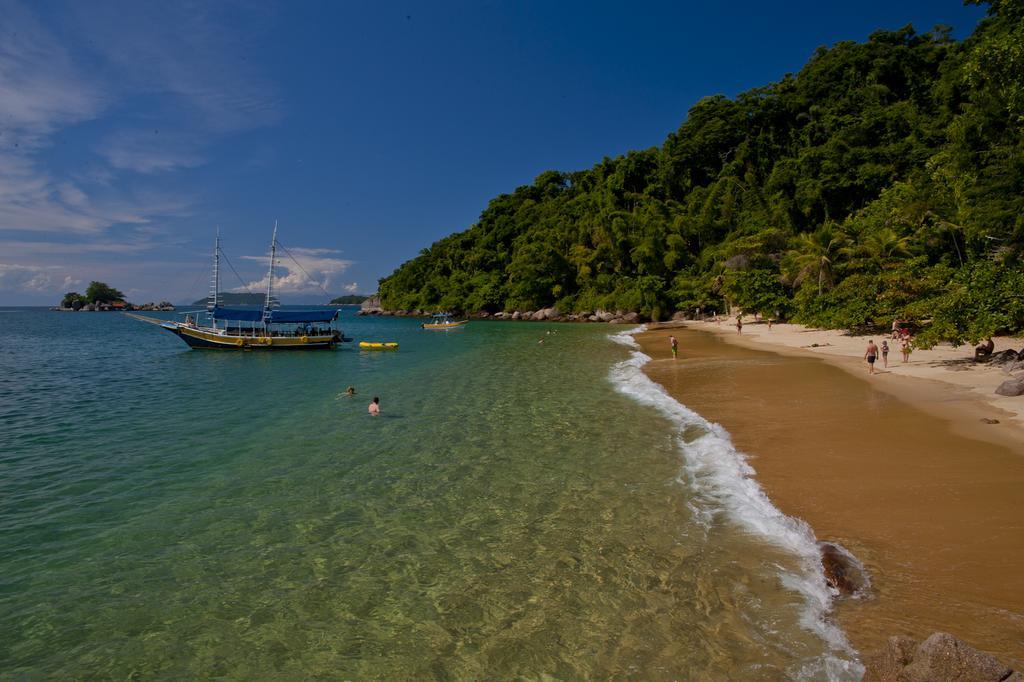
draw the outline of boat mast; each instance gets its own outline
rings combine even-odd
[[[214,328],[216,328],[216,319],[214,316],[214,310],[219,304],[219,290],[220,286],[219,263],[219,254],[220,250],[219,243],[219,225],[216,231],[214,255],[213,256],[213,268],[210,292],[208,299],[207,309],[211,317],[211,321]]]
[[[276,301],[273,295],[273,283],[276,255],[276,244],[277,222],[275,221],[271,246],[270,259],[270,263],[268,273],[268,279],[263,318],[265,324]]]

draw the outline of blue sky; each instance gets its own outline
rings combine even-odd
[[[404,2],[0,2],[0,305],[51,304],[95,278],[122,289],[133,302],[194,300],[206,294],[214,230],[219,226],[226,251],[245,284],[257,289],[265,275],[265,255],[275,219],[281,241],[304,266],[280,271],[285,300],[325,301],[320,284],[332,293],[374,292],[377,280],[436,240],[471,225],[491,197],[532,181],[541,171],[586,169],[605,157],[660,144],[701,96],[722,93],[731,96],[799,70],[817,46],[865,38],[877,28],[953,26],[956,37],[968,35],[984,11],[953,0],[826,2]],[[227,271],[225,287],[243,285]]]

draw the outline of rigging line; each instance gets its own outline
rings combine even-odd
[[[238,279],[247,292],[251,294],[253,293],[248,287],[244,281],[234,268],[226,254],[222,248],[220,252],[228,266]]]
[[[312,278],[312,277],[295,258],[285,246],[278,240],[277,244],[301,270],[309,280],[317,284],[317,285],[329,298],[331,295],[320,283],[320,282]]]

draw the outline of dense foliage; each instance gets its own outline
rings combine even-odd
[[[919,35],[911,27],[874,33],[865,44],[845,42],[819,49],[799,73],[730,99],[718,95],[701,100],[661,147],[633,152],[575,173],[543,172],[534,183],[493,199],[473,227],[437,242],[379,283],[383,306],[390,309],[523,310],[556,305],[562,312],[631,309],[659,320],[677,310],[732,308],[829,327],[887,326],[894,317],[926,322],[923,340],[974,341],[998,331],[1019,332],[1024,326],[1024,20],[1024,0],[991,0],[987,15],[969,39],[958,43],[944,27]]]

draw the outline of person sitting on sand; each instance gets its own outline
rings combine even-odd
[[[869,340],[865,355],[865,358],[869,365],[869,374],[874,374],[874,366],[876,358],[878,354],[878,349],[873,340]]]
[[[368,411],[371,416],[378,416],[380,413],[380,408],[379,406],[380,398],[375,396],[371,402],[368,407]]]
[[[991,356],[994,349],[994,342],[990,336],[984,343],[978,345],[975,349],[975,355],[974,360],[977,362],[986,360]]]
[[[670,335],[669,337],[670,345],[672,356],[675,360],[677,358],[678,350],[678,344],[677,340],[674,336]]]
[[[353,386],[348,386],[348,387],[345,392],[346,395],[351,397],[352,396],[356,395],[356,391]]]

